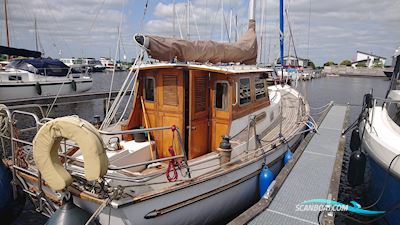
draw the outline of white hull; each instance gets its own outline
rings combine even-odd
[[[372,125],[367,123],[364,135],[362,138],[362,148],[366,150],[369,156],[373,158],[378,164],[384,168],[388,168],[389,164],[396,155],[400,154],[400,128],[389,116],[386,108],[384,107],[375,106],[373,109],[370,109],[370,115],[369,120]],[[396,159],[391,166],[391,172],[398,178],[400,178],[400,159]],[[360,136],[363,132],[362,129],[364,126],[364,122],[360,126]]]
[[[258,199],[258,174],[265,160],[261,157],[247,164],[242,167],[235,170],[207,180],[194,184],[172,192],[167,193],[136,203],[124,205],[117,209],[108,207],[104,209],[98,218],[101,224],[107,224],[110,218],[113,225],[134,224],[147,224],[151,225],[160,224],[214,224],[231,218],[255,203]],[[281,145],[266,157],[267,164],[274,164],[274,172],[277,173],[281,167],[282,163],[282,157],[287,150],[286,145]],[[74,198],[76,204],[90,212],[94,212],[99,205],[78,198]],[[146,219],[145,216],[152,212],[165,208],[165,214]],[[296,144],[304,135],[298,135],[289,141],[291,145]],[[174,205],[179,207],[174,209]]]
[[[40,82],[41,91],[43,92],[39,95],[36,87],[36,83],[17,83],[8,82],[0,83],[0,101],[10,100],[14,99],[18,99],[35,98],[47,96],[56,96],[59,92],[59,95],[73,94],[76,93],[87,91],[92,87],[93,83],[91,79],[79,79],[75,80],[76,86],[76,91],[73,90],[72,85],[70,80],[66,81],[63,85],[62,81],[48,82]]]

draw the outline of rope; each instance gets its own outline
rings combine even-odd
[[[323,113],[330,109],[328,106],[326,109],[325,107],[325,109],[318,112],[312,113],[310,114],[314,115],[318,115]]]
[[[3,136],[8,136],[9,132],[9,120],[6,114],[4,113],[0,113],[0,135]],[[0,105],[0,108],[7,107],[4,105]]]
[[[167,179],[169,182],[173,182],[177,180],[178,179],[178,175],[177,171],[175,167],[176,163],[174,159],[173,159],[169,161],[168,167],[165,174],[166,174]],[[172,157],[175,156],[174,150],[172,146],[170,146],[168,150],[169,150],[169,152]],[[171,176],[171,171],[173,172],[173,176]]]
[[[310,109],[315,110],[321,109],[327,107],[328,107],[334,103],[331,102],[327,103],[327,104],[320,107],[316,107],[316,108],[310,106]]]

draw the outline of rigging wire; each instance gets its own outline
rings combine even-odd
[[[196,17],[193,17],[193,18],[195,25],[198,36],[198,40],[202,40],[201,39],[198,26]],[[192,5],[191,1],[189,1],[189,8],[191,8],[193,13],[194,10],[193,7],[193,3]]]
[[[106,112],[108,112],[110,103],[111,101],[111,94],[114,82],[116,66],[117,65],[116,63],[118,52],[121,36],[121,30],[123,18],[123,14],[125,7],[125,3],[126,2],[122,1],[121,12],[120,22],[118,28],[118,34],[117,43],[114,60],[112,75],[111,80],[109,92],[108,99],[106,105]]]
[[[309,13],[308,17],[309,15],[308,20],[308,28],[307,43],[308,41],[307,46],[307,59],[309,59],[309,55],[310,39],[310,32],[311,16],[311,0],[309,0]]]
[[[57,33],[58,33],[62,30],[60,25],[59,24],[58,20],[57,20],[52,11],[47,1],[48,0],[42,0],[45,4],[47,8],[47,10],[50,14],[51,15],[53,20],[54,20],[57,30],[56,34]],[[63,37],[61,34],[61,38],[60,38],[62,42],[64,42],[65,45],[67,49],[71,54],[72,52],[72,51],[67,42]],[[54,43],[53,44],[56,48],[56,44]],[[50,31],[49,33],[51,33]]]
[[[106,1],[107,0],[103,0],[99,8],[96,12],[95,16],[89,28],[88,33],[89,34],[90,34],[97,20],[98,16],[100,12],[103,8],[104,5]]]
[[[294,39],[291,27],[291,25],[288,14],[288,13],[286,9],[285,12],[287,20],[289,31],[290,33],[289,44],[291,39],[293,45],[293,49],[295,54],[296,59],[298,58],[297,55],[296,47],[295,46]],[[288,55],[289,57],[289,54]]]

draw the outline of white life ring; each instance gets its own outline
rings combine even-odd
[[[58,151],[62,138],[68,139],[73,141],[79,146],[84,158],[84,164],[85,178],[89,181],[96,180],[107,173],[108,165],[108,159],[105,150],[105,146],[100,135],[94,126],[88,122],[76,116],[68,116],[52,120],[46,123],[40,128],[33,141],[33,157],[37,167],[46,183],[54,190],[62,190],[71,184],[73,180],[70,174],[65,169],[61,163],[58,155]]]

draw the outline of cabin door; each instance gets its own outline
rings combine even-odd
[[[212,150],[214,151],[218,148],[222,138],[222,136],[230,134],[229,133],[230,126],[229,125],[231,120],[232,100],[231,100],[233,95],[231,93],[232,91],[231,84],[227,76],[222,74],[211,74],[211,85],[210,89],[211,95],[211,114],[210,118],[211,122],[211,127],[210,131],[211,135],[210,145]]]
[[[188,127],[189,135],[189,160],[205,154],[209,152],[209,73],[205,71],[190,70],[189,73],[189,123]]]

